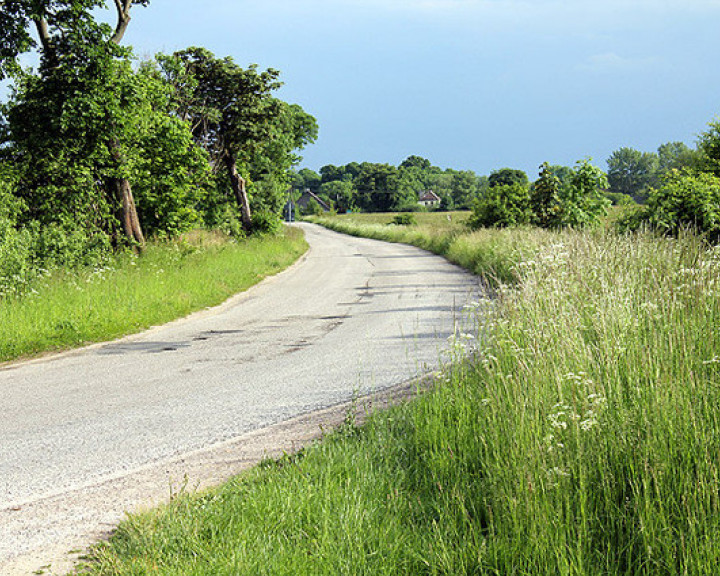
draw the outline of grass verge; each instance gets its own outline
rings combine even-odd
[[[178,318],[200,309],[217,304],[286,267],[298,258],[308,247],[298,229],[287,229],[283,235],[232,242],[217,234],[197,232],[178,241],[151,243],[141,258],[130,254],[120,255],[103,268],[70,272],[57,271],[36,282],[32,289],[20,297],[8,297],[0,301],[0,361],[6,361],[53,350],[60,350],[112,339]]]
[[[720,251],[690,236],[675,241],[642,235],[622,237],[606,233],[522,231],[485,231],[478,242],[504,244],[518,234],[529,251],[499,250],[513,276],[513,287],[498,282],[498,305],[467,311],[483,315],[481,338],[459,337],[441,385],[411,402],[374,416],[360,429],[350,422],[324,442],[296,455],[266,464],[217,489],[197,495],[185,495],[154,511],[127,519],[108,543],[97,548],[89,574],[345,574],[630,575],[713,574],[720,563],[720,268]],[[462,241],[474,248],[472,234]]]

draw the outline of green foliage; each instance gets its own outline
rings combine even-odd
[[[413,226],[417,225],[417,220],[413,214],[404,213],[402,214],[398,214],[394,216],[392,221],[390,224],[394,225],[409,226]]]
[[[527,175],[524,171],[518,169],[502,168],[503,169],[494,170],[490,175],[488,181],[490,187],[518,185],[528,186],[529,182]]]
[[[382,212],[390,211],[396,204],[398,197],[397,189],[398,177],[398,172],[396,168],[388,164],[363,163],[360,172],[355,180],[355,186],[357,190],[356,204],[360,209],[371,212],[375,211]]]
[[[521,225],[531,223],[532,215],[529,187],[525,184],[515,183],[513,184],[498,184],[492,185],[481,199],[477,200],[473,208],[473,213],[468,223],[472,228],[489,227],[501,227]]]
[[[252,231],[254,234],[265,235],[277,235],[283,228],[283,223],[282,219],[276,211],[264,210],[255,210],[252,217]]]
[[[671,170],[681,170],[685,169],[694,170],[701,167],[702,158],[702,154],[699,150],[690,148],[682,142],[677,141],[665,143],[659,146],[657,151],[658,157],[658,168],[660,178]]]
[[[193,231],[176,240],[150,241],[142,257],[126,252],[118,254],[97,265],[70,270],[51,270],[29,279],[24,295],[17,297],[15,292],[6,293],[3,299],[0,284],[0,362],[56,349],[64,349],[90,342],[106,341],[184,316],[196,310],[219,304],[234,294],[248,288],[266,276],[276,273],[296,260],[308,248],[300,230],[288,229],[286,234],[236,241],[217,232]],[[0,253],[6,235],[0,237]]]
[[[427,209],[417,203],[419,195],[426,190],[432,190],[441,198],[441,204],[433,209],[444,210],[469,209],[473,202],[487,186],[487,177],[479,177],[472,171],[443,170],[431,164],[429,160],[418,156],[410,156],[396,168],[386,164],[358,163],[352,162],[343,166],[327,165],[320,168],[321,182],[318,193],[323,199],[335,203],[340,211],[355,209],[371,212],[393,211],[412,212],[423,211]],[[314,171],[306,169],[295,175],[293,189],[301,192],[304,186],[313,189],[305,183],[317,180]]]
[[[321,185],[325,180],[313,170],[306,168],[302,168],[297,174],[295,181],[296,189],[302,192],[306,189],[308,189],[312,192],[317,194]]]
[[[605,197],[611,202],[613,206],[632,206],[636,204],[635,200],[630,196],[621,193],[605,192]]]
[[[558,224],[562,226],[583,227],[597,222],[600,217],[606,214],[610,201],[605,197],[604,192],[608,186],[607,178],[602,170],[591,164],[589,160],[577,161],[576,166],[573,170],[568,184],[560,189],[560,200],[562,207],[562,216]]]
[[[548,162],[541,164],[539,178],[535,182],[532,188],[530,202],[532,209],[535,223],[539,226],[545,228],[553,228],[561,225],[563,208],[560,193],[562,185],[561,180],[554,173]]]
[[[720,237],[720,177],[707,173],[692,174],[685,172],[671,171],[660,188],[650,194],[646,216],[648,222],[652,227],[667,233],[676,234],[682,230],[690,228],[706,234],[716,242]]]
[[[608,167],[607,179],[611,192],[626,194],[638,199],[646,198],[647,190],[656,185],[659,163],[658,155],[653,153],[645,153],[626,146],[613,152],[607,161]]]
[[[244,70],[229,57],[218,58],[203,48],[192,47],[172,55],[158,57],[164,76],[174,87],[176,98],[176,114],[191,121],[195,143],[205,148],[215,168],[226,167],[226,175],[217,182],[233,188],[233,194],[226,194],[219,185],[214,190],[219,193],[211,202],[212,206],[233,201],[239,202],[241,210],[259,210],[280,212],[284,201],[284,194],[291,181],[290,167],[300,159],[293,153],[317,139],[317,122],[299,106],[288,104],[270,95],[282,85],[278,80],[279,72],[269,69],[260,73],[253,64]],[[248,184],[249,205],[245,206],[234,176],[236,170]]]
[[[698,148],[702,156],[700,160],[700,166],[703,171],[711,172],[716,176],[720,176],[720,119],[715,119],[708,124],[708,129],[700,135],[698,143]]]
[[[319,203],[312,197],[307,203],[304,209],[301,210],[301,215],[306,215],[310,216],[323,214],[323,210]]]
[[[430,160],[416,155],[411,155],[400,164],[400,168],[417,168],[421,170],[428,170],[432,167]]]
[[[487,274],[494,268],[513,271],[513,287],[501,286],[500,298],[472,303],[465,312],[478,323],[479,332],[452,337],[452,359],[431,389],[390,410],[375,413],[361,429],[349,417],[341,431],[291,457],[260,466],[214,491],[182,496],[155,511],[128,517],[108,543],[97,549],[89,574],[142,574],[157,570],[167,574],[430,574],[624,576],[667,574],[714,574],[720,558],[717,454],[720,449],[720,391],[717,386],[720,308],[716,287],[720,255],[691,235],[678,240],[639,235],[623,237],[567,230],[558,232],[527,228],[479,231],[463,235],[463,254]],[[364,224],[354,216],[332,219],[355,227],[356,234],[379,234],[430,246],[434,232]],[[425,214],[442,222],[446,215]]]
[[[352,182],[347,180],[334,180],[321,184],[318,195],[330,204],[334,205],[338,212],[345,212],[354,208],[354,204],[356,193]]]

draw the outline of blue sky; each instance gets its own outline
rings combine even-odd
[[[323,165],[362,161],[398,163],[411,154],[424,156],[443,168],[471,169],[482,175],[504,166],[525,169],[533,178],[541,161],[568,165],[588,156],[604,169],[607,156],[622,145],[650,151],[663,142],[681,140],[691,145],[710,119],[720,114],[720,77],[717,66],[720,47],[720,0],[252,0],[153,0],[148,8],[136,7],[126,39],[141,57],[201,44],[220,56],[231,55],[241,65],[252,63],[281,70],[285,85],[279,97],[299,104],[318,119],[320,131],[318,142],[303,152],[303,165],[317,170]]]

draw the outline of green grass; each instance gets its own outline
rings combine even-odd
[[[304,252],[307,246],[301,233],[290,228],[283,236],[248,239],[235,243],[217,234],[197,232],[179,241],[150,243],[142,257],[126,254],[116,258],[103,268],[70,272],[57,271],[36,282],[30,291],[20,297],[0,299],[0,362],[51,351],[75,347],[88,343],[108,340],[166,322],[206,307],[215,305],[288,266]]]
[[[452,262],[484,278],[489,286],[496,287],[503,283],[515,283],[519,278],[519,264],[526,258],[531,257],[543,246],[551,245],[554,239],[553,233],[533,228],[509,229],[482,229],[473,232],[467,228],[466,223],[470,212],[440,213],[414,213],[418,221],[418,226],[404,226],[390,225],[393,214],[352,214],[330,217],[312,217],[307,219],[330,229],[347,234],[387,241],[411,244],[443,256]]]
[[[645,235],[621,237],[608,233],[553,233],[529,230],[487,231],[457,237],[467,255],[482,245],[498,245],[495,258],[512,272],[513,286],[498,282],[496,305],[480,302],[467,312],[480,315],[482,329],[476,338],[457,337],[455,361],[435,388],[409,403],[374,416],[362,429],[348,424],[333,436],[295,456],[268,463],[219,488],[197,495],[187,494],[154,511],[128,518],[109,542],[97,548],[90,574],[440,575],[473,574],[502,575],[715,575],[720,557],[720,249],[708,248],[692,235],[674,241]]]

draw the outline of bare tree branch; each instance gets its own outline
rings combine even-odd
[[[132,0],[124,0],[124,4],[121,0],[114,0],[118,16],[116,28],[111,40],[114,44],[119,44],[123,37],[131,19],[130,15],[130,11],[132,4]]]

